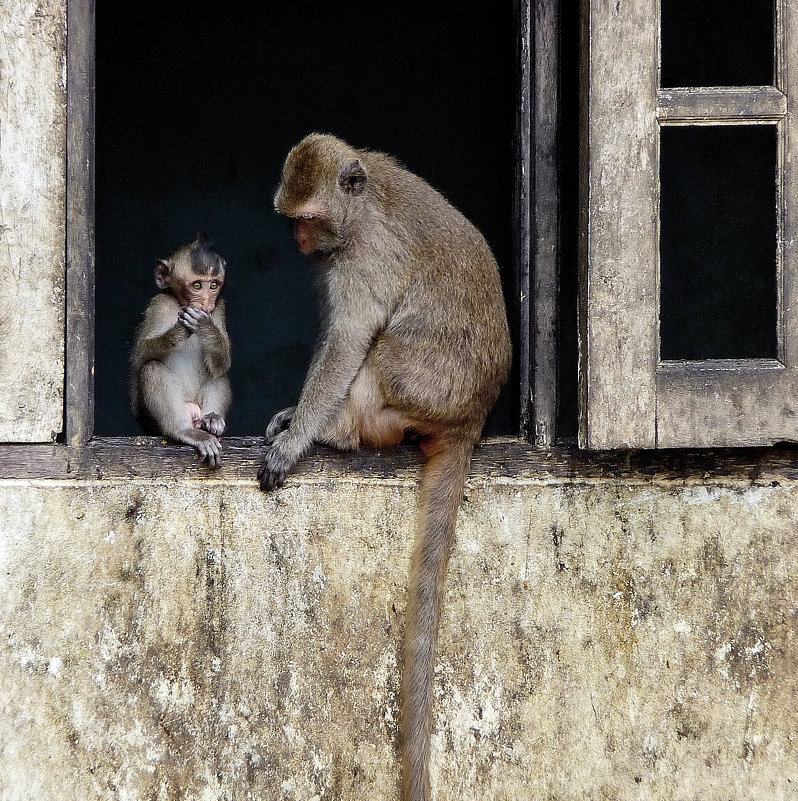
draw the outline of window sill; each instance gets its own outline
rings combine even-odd
[[[580,450],[572,443],[563,443],[549,449],[538,449],[515,438],[492,438],[478,445],[472,463],[471,480],[489,480],[501,483],[544,485],[616,480],[643,484],[726,483],[769,486],[798,482],[798,446],[785,444],[769,448],[698,450],[630,451],[591,452]],[[223,466],[215,472],[199,464],[191,447],[167,444],[160,437],[131,438],[96,438],[83,448],[55,444],[19,445],[0,445],[0,480],[26,480],[68,482],[142,480],[254,483],[264,448],[260,436],[224,439]],[[421,458],[416,447],[402,446],[387,452],[340,453],[328,448],[315,447],[292,474],[305,481],[361,480],[390,480],[415,483]]]

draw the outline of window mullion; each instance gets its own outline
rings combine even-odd
[[[94,347],[95,327],[94,304],[94,212],[94,153],[95,47],[94,2],[88,0],[69,0],[67,13],[67,167],[66,206],[66,327],[65,382],[65,439],[70,446],[84,445],[92,436],[94,415]]]

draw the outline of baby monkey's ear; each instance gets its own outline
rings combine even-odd
[[[158,288],[162,290],[169,289],[171,285],[172,272],[173,270],[171,262],[166,259],[158,259],[155,269],[155,281]]]

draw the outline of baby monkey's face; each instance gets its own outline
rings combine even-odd
[[[192,273],[179,280],[178,285],[174,291],[181,306],[187,306],[200,309],[209,314],[214,310],[224,282],[221,277],[200,276]]]

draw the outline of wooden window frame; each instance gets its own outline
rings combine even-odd
[[[583,0],[581,183],[583,205],[580,226],[580,446],[593,449],[756,446],[798,439],[798,254],[794,243],[798,228],[798,172],[786,154],[798,139],[798,120],[789,107],[788,98],[798,97],[798,11],[785,0],[776,1],[774,41],[774,86],[673,89],[659,87],[660,0],[615,4]],[[659,129],[664,126],[747,125],[775,125],[778,135],[777,225],[778,359],[667,361],[659,359]]]
[[[558,362],[557,355],[560,255],[560,179],[559,175],[560,73],[560,28],[558,0],[517,0],[515,6],[517,18],[518,60],[516,119],[515,232],[514,251],[518,284],[519,322],[519,383],[520,437],[540,448],[549,448],[556,442],[558,398]]]
[[[71,446],[84,446],[92,438],[94,415],[95,293],[95,148],[95,5],[93,0],[67,0],[67,176],[66,199],[66,344],[64,424],[64,440]]]
[[[557,147],[558,28],[557,0],[546,0],[533,6],[531,0],[516,0],[515,13],[518,48],[514,249],[514,266],[518,292],[507,302],[519,324],[520,342],[518,387],[519,431],[523,440],[532,438],[540,447],[549,447],[554,440],[556,407],[556,337],[558,204]],[[67,0],[67,310],[64,440],[71,446],[84,446],[92,441],[94,412],[95,264],[94,244],[95,8],[93,0]]]

